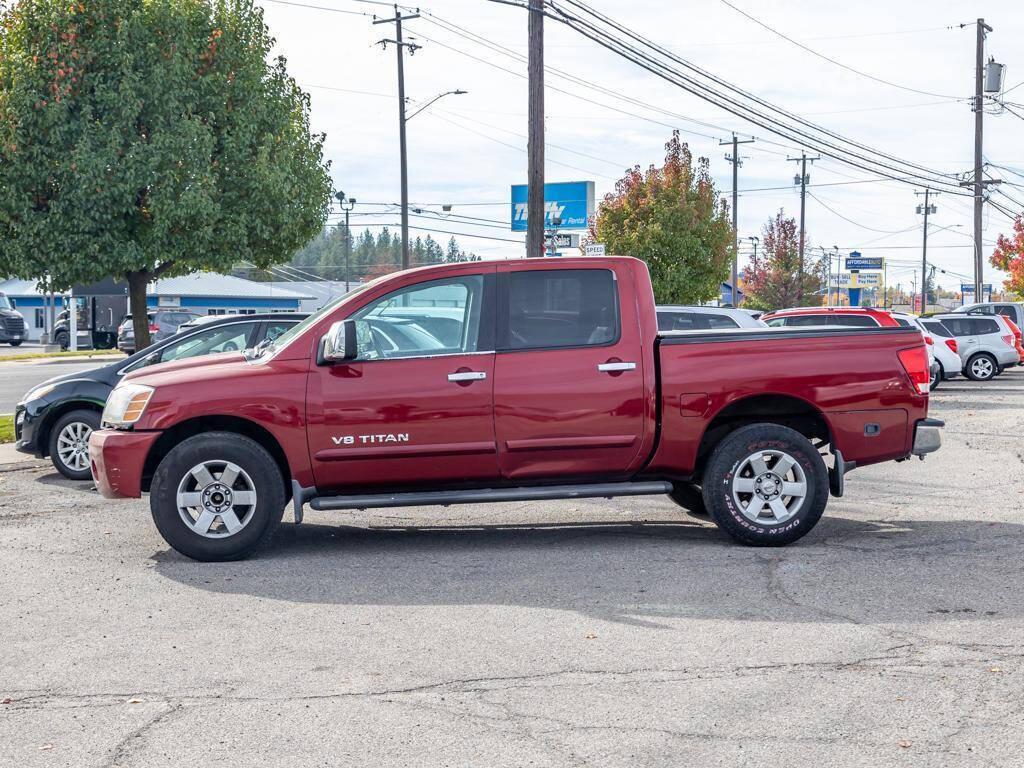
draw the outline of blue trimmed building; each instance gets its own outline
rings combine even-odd
[[[147,304],[151,307],[178,307],[200,314],[250,314],[260,312],[299,312],[304,302],[315,297],[307,291],[288,289],[275,284],[255,282],[228,275],[201,272],[185,276],[158,280],[147,287]],[[38,341],[45,327],[45,298],[34,281],[12,279],[0,282],[0,292],[16,302],[17,309],[25,319],[28,341]],[[58,295],[55,299],[58,312],[64,307],[64,299]],[[121,318],[128,312],[127,294],[125,295]],[[121,320],[116,316],[113,323],[115,327]],[[87,294],[78,299],[89,299]]]

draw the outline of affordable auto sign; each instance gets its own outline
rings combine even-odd
[[[561,223],[556,227],[561,230],[574,229],[586,229],[595,209],[595,200],[594,181],[577,181],[545,184],[544,192],[545,208],[545,227],[554,227],[554,218],[561,218]],[[528,185],[511,185],[511,231],[527,231],[527,213]]]

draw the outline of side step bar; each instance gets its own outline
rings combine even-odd
[[[293,500],[296,511],[296,522],[301,521],[301,504],[307,501],[314,510],[341,510],[430,505],[449,505],[471,503],[486,503],[508,501],[526,501],[668,494],[672,489],[672,483],[667,481],[652,481],[496,488],[438,491],[328,496],[316,496],[313,489],[297,488],[293,480],[293,489],[299,491]]]

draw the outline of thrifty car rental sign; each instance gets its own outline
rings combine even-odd
[[[545,184],[544,194],[545,204],[545,227],[554,227],[554,217],[562,219],[557,229],[586,229],[595,210],[594,181],[581,181]],[[511,185],[511,231],[527,231],[527,185]]]

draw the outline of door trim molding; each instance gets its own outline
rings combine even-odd
[[[389,445],[369,447],[356,447],[323,449],[313,454],[316,461],[336,461],[370,459],[412,458],[474,454],[496,454],[496,442],[482,442],[449,443],[420,445]]]
[[[638,439],[638,435],[604,435],[600,436],[566,437],[510,440],[505,441],[505,447],[509,452],[532,450],[552,450],[602,448],[618,448],[629,447],[635,444]]]

